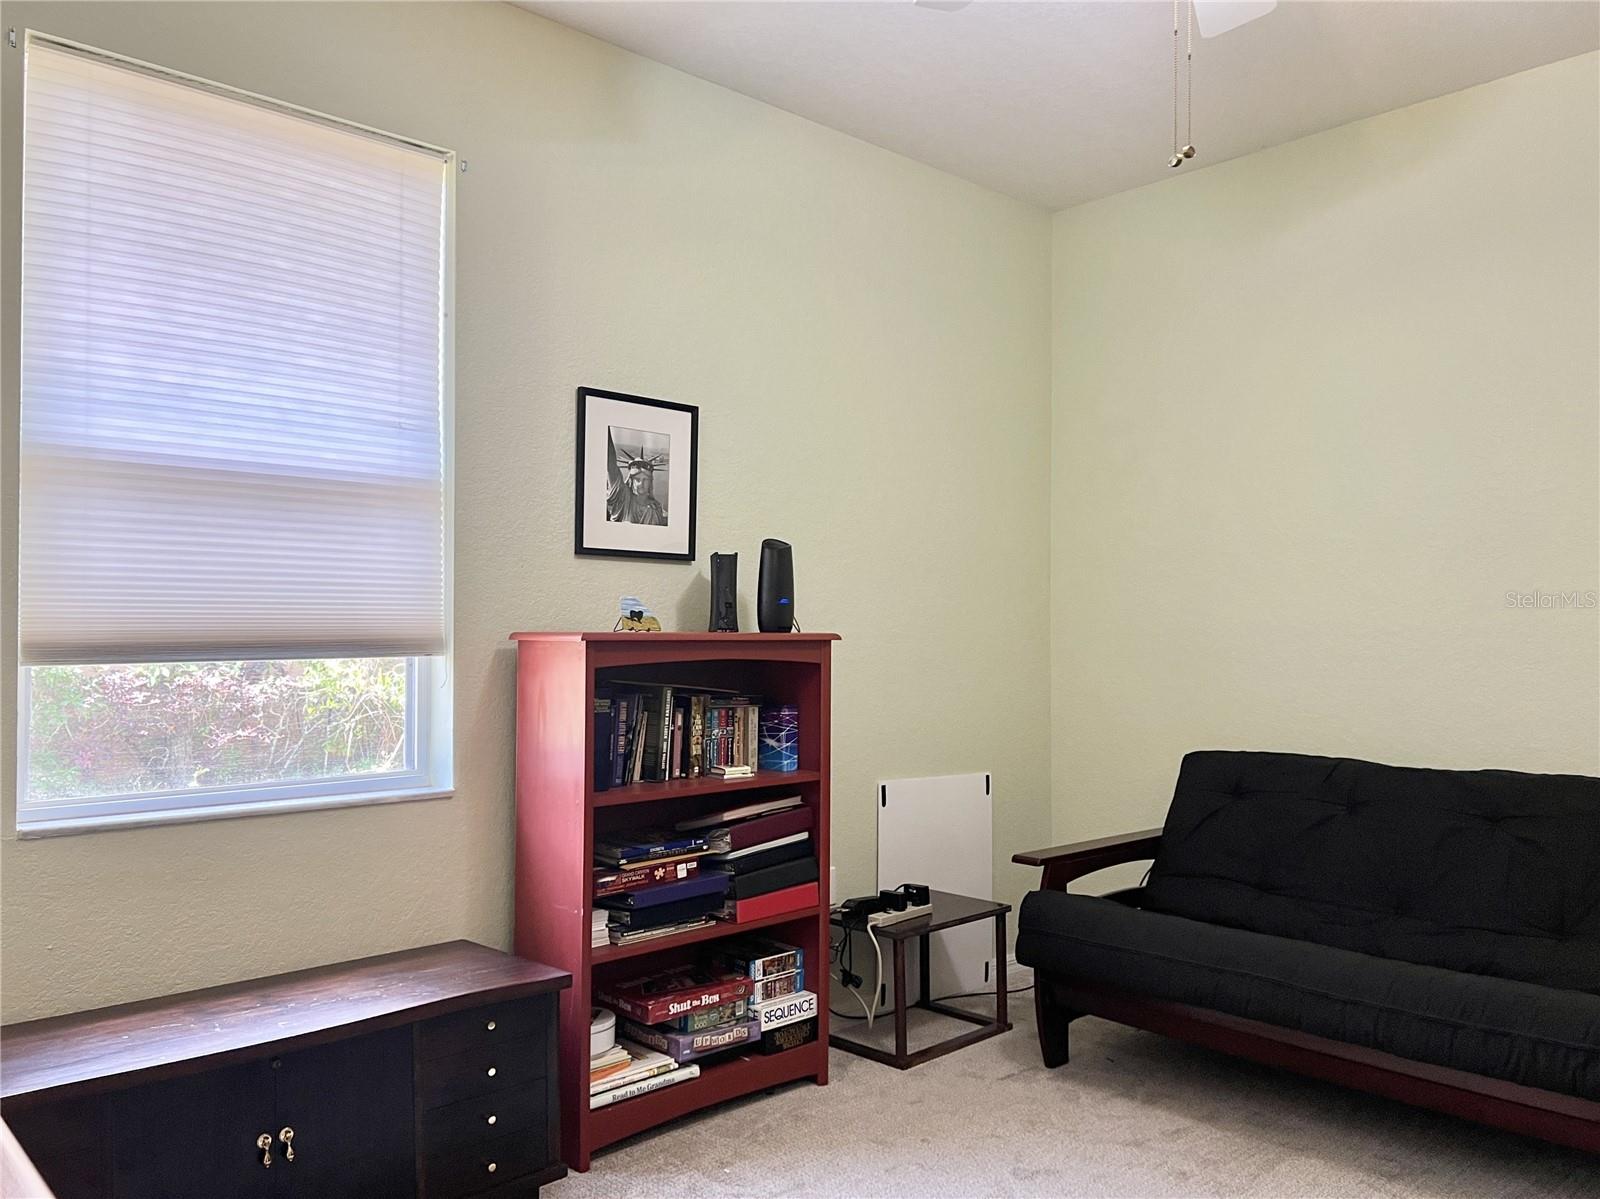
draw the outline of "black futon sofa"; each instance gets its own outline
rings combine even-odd
[[[1506,772],[1419,769],[1296,754],[1208,751],[1185,756],[1164,828],[1017,855],[1013,861],[1043,868],[1042,889],[1027,895],[1020,909],[1016,959],[1035,970],[1039,1039],[1047,1067],[1068,1061],[1068,1021],[1091,1014],[1593,1152],[1600,1152],[1600,778]],[[1066,893],[1068,882],[1110,865],[1154,859],[1145,886],[1101,896]]]

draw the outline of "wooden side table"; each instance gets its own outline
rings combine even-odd
[[[923,917],[875,926],[877,939],[891,944],[895,1000],[894,1010],[895,1046],[893,1053],[849,1039],[836,1032],[829,1034],[830,1046],[904,1070],[1012,1029],[1007,1014],[1006,965],[1006,914],[1011,911],[1010,905],[935,890],[931,892],[932,911]],[[930,997],[929,936],[936,932],[982,919],[994,920],[996,979],[994,1018],[978,1015],[943,1004]],[[977,1025],[981,1027],[909,1053],[907,1042],[907,1020],[909,1005]],[[919,940],[919,999],[913,1006],[907,1003],[906,970],[906,943],[913,939]],[[843,928],[843,921],[835,914],[831,923]]]

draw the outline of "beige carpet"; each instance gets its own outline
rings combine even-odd
[[[597,1156],[588,1175],[574,1175],[546,1190],[551,1199],[741,1196],[1389,1196],[1600,1197],[1600,1160],[1268,1069],[1097,1019],[1073,1023],[1073,1061],[1055,1072],[1042,1068],[1035,1039],[1030,994],[1016,997],[1013,1031],[904,1073],[834,1050],[828,1087],[802,1083],[726,1105],[614,1147]],[[936,1036],[965,1025],[920,1012],[911,1027]]]

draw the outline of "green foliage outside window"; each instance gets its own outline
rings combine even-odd
[[[400,770],[405,768],[407,667],[405,658],[382,658],[36,667],[30,673],[28,794],[35,801],[329,778]]]

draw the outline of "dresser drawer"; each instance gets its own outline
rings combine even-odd
[[[476,1097],[501,1095],[528,1086],[546,1076],[546,1042],[541,1036],[494,1047],[474,1048],[458,1054],[416,1063],[417,1108],[425,1110]]]
[[[553,998],[536,996],[497,1004],[491,1004],[422,1021],[417,1026],[416,1047],[418,1059],[425,1060],[448,1056],[473,1048],[486,1047],[546,1034],[555,1023]]]
[[[424,1194],[430,1199],[456,1199],[505,1184],[548,1165],[544,1126],[497,1138],[477,1147],[425,1158],[423,1164]]]
[[[546,1124],[550,1099],[547,1082],[541,1081],[531,1086],[497,1094],[478,1096],[424,1112],[420,1118],[421,1150],[430,1157],[462,1150],[517,1132],[537,1127],[542,1137]]]

